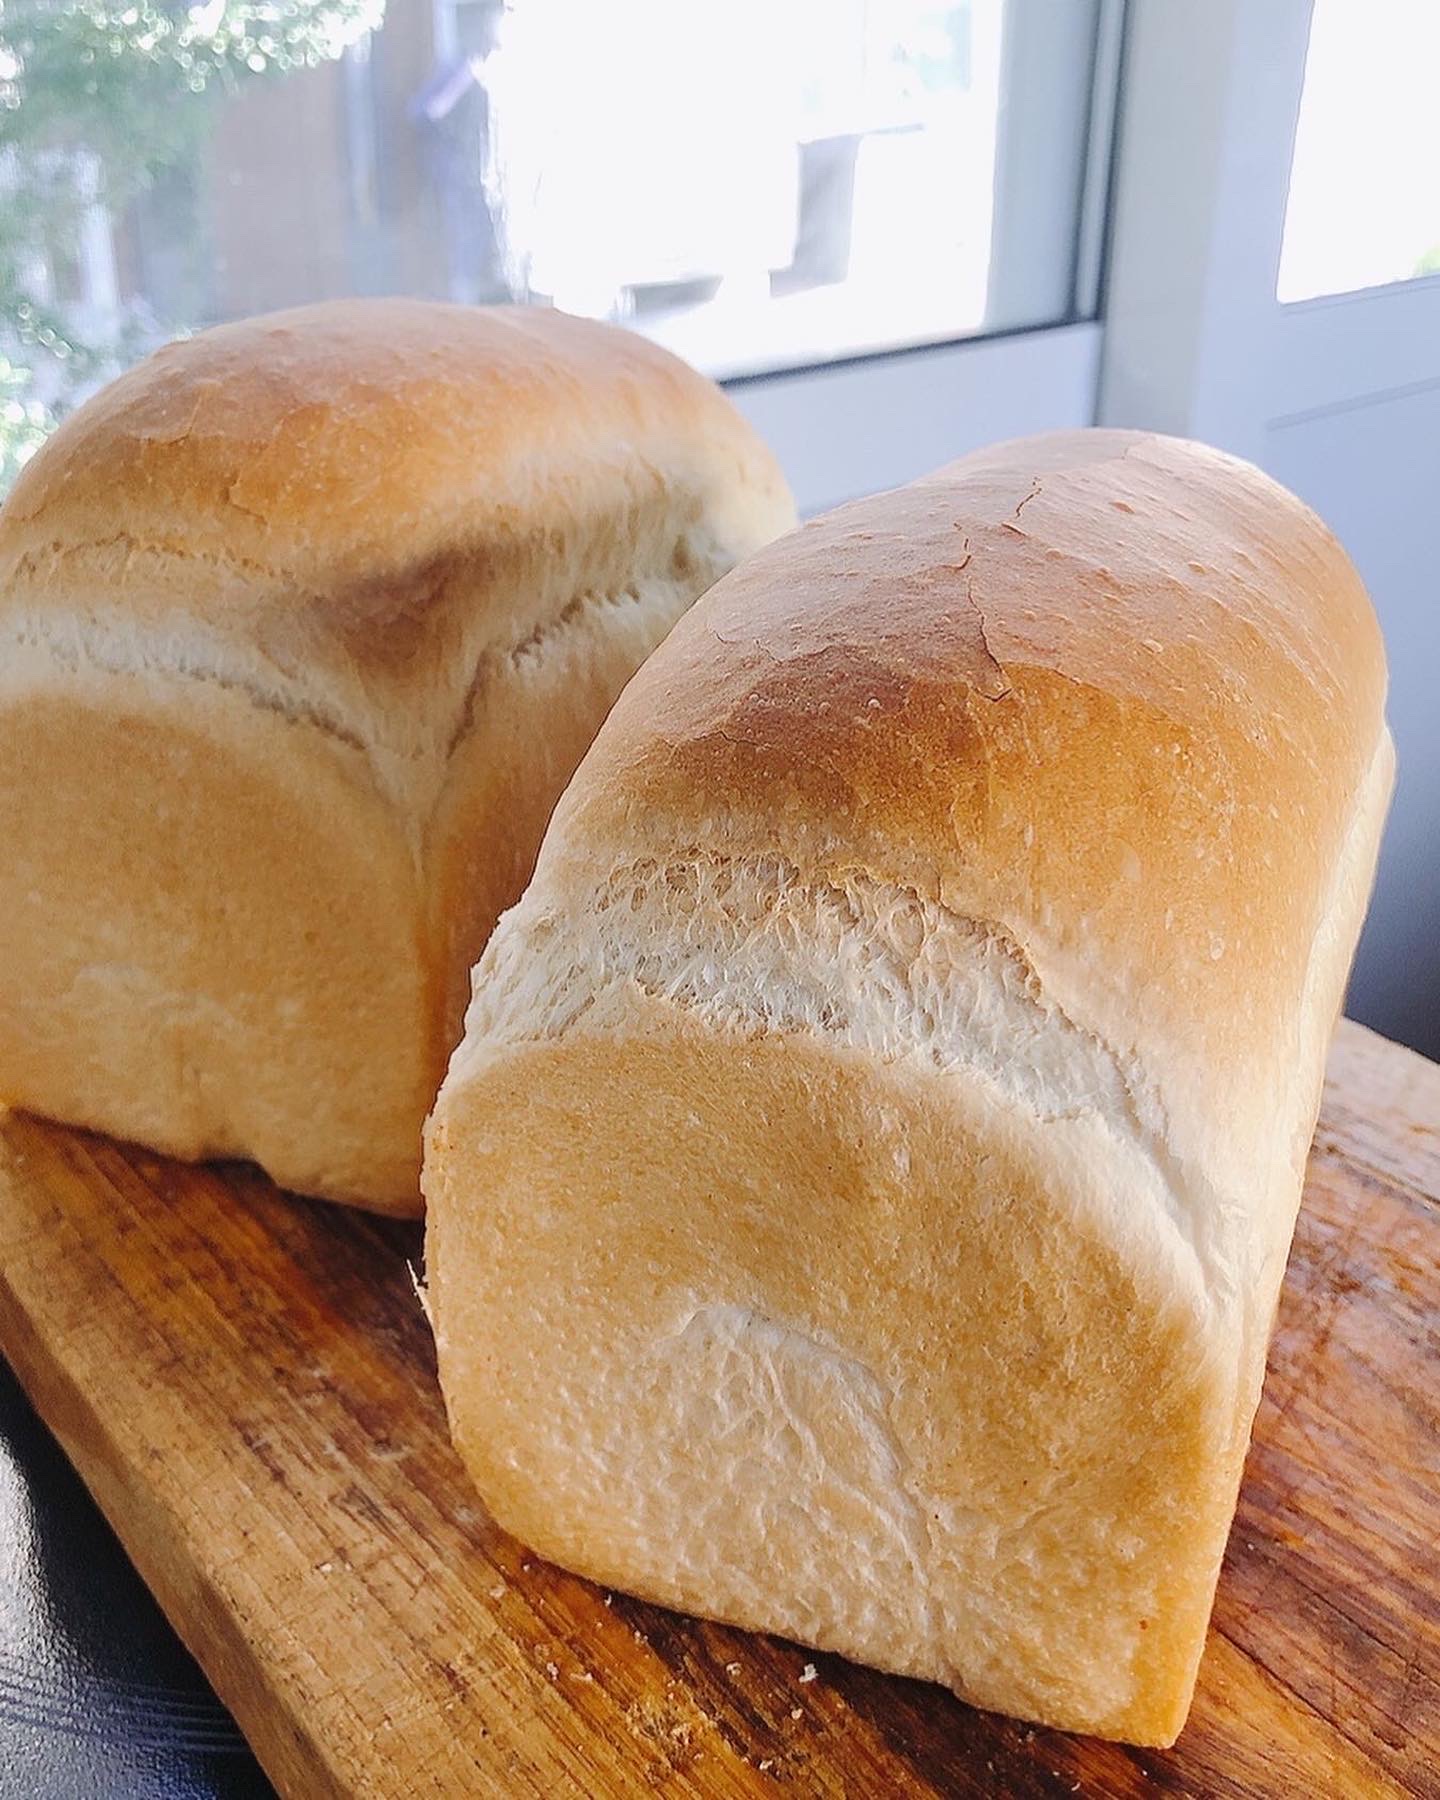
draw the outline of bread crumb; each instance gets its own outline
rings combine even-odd
[[[797,1706],[791,1709],[790,1715],[791,1719],[797,1721],[803,1717],[803,1709]]]
[[[521,1564],[522,1572],[531,1572],[533,1566],[530,1562],[526,1561]]]
[[[406,1259],[406,1267],[409,1274],[413,1292],[427,1323],[433,1332],[434,1324],[426,1286],[413,1263]]]
[[[725,1664],[725,1671],[727,1675],[733,1678],[738,1676],[742,1670],[742,1665],[737,1661],[733,1661]]]
[[[494,1586],[489,1590],[490,1596],[493,1600],[500,1600],[507,1591],[503,1582]]]
[[[329,1574],[333,1569],[333,1562],[328,1560],[318,1565],[318,1572],[325,1574]]]
[[[816,1680],[818,1672],[816,1666],[812,1663],[806,1663],[799,1679],[801,1684],[807,1684]]]
[[[633,1636],[636,1643],[644,1646],[648,1641],[644,1633],[637,1628],[633,1628]]]
[[[613,1593],[606,1592],[604,1595],[604,1605],[608,1608],[612,1606],[613,1600]]]
[[[757,1766],[759,1771],[763,1773],[769,1771],[773,1766],[774,1759],[768,1758],[760,1761]]]
[[[572,1670],[570,1678],[589,1683],[593,1683],[594,1677],[592,1672],[588,1670]]]
[[[553,1660],[546,1662],[545,1666],[547,1674],[552,1681],[558,1680],[559,1670],[558,1666]]]

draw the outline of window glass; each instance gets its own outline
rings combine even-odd
[[[129,361],[174,334],[250,313],[347,293],[408,293],[467,302],[519,299],[622,320],[722,377],[1071,318],[1099,0],[647,0],[344,0],[5,0],[0,22],[0,473],[7,481],[58,416]]]
[[[1277,292],[1280,301],[1297,301],[1440,272],[1440,4],[1430,0],[1315,0],[1289,191]]]

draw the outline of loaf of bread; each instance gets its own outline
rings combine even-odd
[[[458,1446],[496,1519],[543,1555],[610,1585],[952,1687],[978,1706],[1147,1745],[1172,1742],[1186,1717],[1257,1399],[1333,1025],[1369,889],[1392,773],[1382,645],[1364,589],[1335,539],[1300,503],[1250,466],[1192,443],[1098,430],[1011,443],[806,525],[723,579],[630,683],[558,806],[527,895],[492,937],[426,1143],[430,1293],[446,1402]]]
[[[287,1187],[397,1213],[418,1212],[421,1127],[460,1029],[472,967],[499,913],[522,892],[552,806],[621,687],[689,603],[728,567],[794,522],[777,465],[716,387],[634,335],[553,312],[356,300],[220,328],[164,349],[81,407],[28,464],[0,514],[0,1101],[130,1138],[181,1157],[249,1156]]]

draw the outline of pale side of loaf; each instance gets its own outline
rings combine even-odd
[[[460,1030],[470,969],[500,912],[521,894],[552,805],[623,684],[689,603],[729,566],[794,522],[779,469],[718,388],[631,334],[550,312],[362,300],[303,309],[221,328],[162,350],[72,415],[25,469],[0,517],[0,1100],[189,1157],[251,1156],[288,1187],[398,1213],[418,1211],[421,1126]]]
[[[1382,647],[1369,601],[1342,550],[1313,514],[1253,468],[1190,443],[1093,431],[1028,440],[974,455],[909,488],[850,505],[785,538],[721,581],[631,682],[556,810],[532,886],[492,939],[427,1139],[428,1262],[441,1377],[457,1444],[496,1518],[541,1553],[609,1585],[949,1685],[978,1706],[1147,1745],[1172,1742],[1186,1717],[1256,1403],[1333,1024],[1369,889],[1392,772]]]

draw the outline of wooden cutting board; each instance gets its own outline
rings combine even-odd
[[[1030,1728],[971,1710],[944,1692],[609,1595],[532,1557],[487,1520],[448,1446],[426,1325],[410,1279],[420,1233],[282,1196],[251,1170],[187,1168],[83,1134],[0,1114],[0,1346],[285,1796],[645,1795],[1113,1795],[1440,1796],[1440,1069],[1350,1024],[1338,1036],[1266,1388],[1191,1722],[1173,1752],[1140,1751]]]

